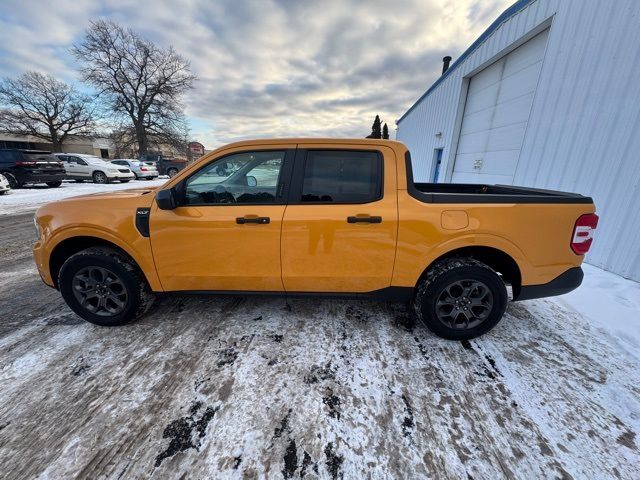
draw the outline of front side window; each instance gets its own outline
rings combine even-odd
[[[366,203],[380,199],[382,191],[382,158],[378,152],[362,151],[333,151],[309,150],[306,156],[301,201],[306,202],[339,203]]]
[[[204,167],[185,182],[185,204],[189,205],[218,204],[267,204],[275,202],[279,176],[285,155],[285,151],[264,151],[260,152],[244,152],[227,156],[215,161]]]

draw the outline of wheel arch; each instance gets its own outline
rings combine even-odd
[[[59,289],[58,280],[58,276],[61,268],[65,261],[71,256],[83,250],[93,247],[105,247],[116,251],[124,256],[131,261],[145,279],[149,285],[151,284],[144,271],[140,266],[139,262],[126,250],[117,244],[103,238],[92,236],[85,235],[81,236],[75,236],[67,238],[59,242],[53,249],[49,257],[49,272],[55,288]]]
[[[446,258],[464,257],[473,258],[487,265],[497,272],[500,273],[504,281],[512,287],[513,294],[513,298],[517,298],[520,292],[522,285],[522,274],[517,262],[508,254],[497,248],[485,246],[468,246],[454,249],[444,253],[429,263],[420,276],[416,284],[416,288],[425,277],[429,269],[436,263]]]

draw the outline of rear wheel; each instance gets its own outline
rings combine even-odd
[[[104,184],[108,183],[108,179],[105,173],[100,171],[97,171],[93,173],[93,182],[97,184]]]
[[[49,182],[46,182],[46,185],[50,187],[55,188],[59,187],[62,185],[62,181],[53,181]]]
[[[168,169],[167,170],[167,175],[170,177],[168,178],[172,178],[178,173],[178,169],[174,168],[170,168]]]
[[[95,247],[78,252],[67,259],[60,270],[58,283],[62,296],[70,308],[82,318],[92,323],[103,326],[115,326],[124,324],[140,316],[148,310],[154,298],[146,281],[136,265],[126,256],[112,249],[101,247]]]
[[[16,177],[11,173],[5,172],[7,173],[3,173],[3,174],[7,180],[11,189],[21,188],[22,184],[22,183],[18,181]]]
[[[419,285],[414,301],[414,307],[417,315],[430,330],[440,337],[457,340],[472,339],[489,331],[500,321],[506,308],[508,297],[505,285],[500,276],[487,265],[472,258],[448,258],[438,262],[429,269],[426,276]]]

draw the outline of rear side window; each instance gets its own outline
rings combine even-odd
[[[24,153],[25,158],[30,161],[41,161],[54,162],[58,161],[57,157],[51,154],[43,153]]]
[[[18,161],[23,159],[21,152],[13,150],[7,150],[5,151],[0,151],[0,160],[7,162],[12,161]]]
[[[371,151],[309,150],[306,155],[301,201],[306,202],[337,203],[344,203],[351,204],[372,202],[381,198],[382,194],[382,158],[380,153]]]

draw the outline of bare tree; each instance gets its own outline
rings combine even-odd
[[[31,71],[15,79],[7,78],[0,82],[0,103],[3,107],[0,111],[0,131],[11,134],[22,135],[30,135],[52,143],[54,152],[60,152],[62,144],[69,134],[92,135],[95,130],[96,107],[92,97],[80,93],[72,86],[58,80],[51,76]]]
[[[101,98],[105,99],[116,123],[128,122],[136,141],[139,155],[149,151],[151,141],[161,140],[170,144],[180,143],[186,129],[181,97],[193,84],[196,78],[190,71],[190,63],[171,47],[163,49],[129,29],[124,28],[114,22],[100,20],[91,23],[82,42],[71,50],[82,65],[81,70],[84,80],[96,88]]]

